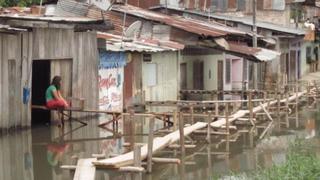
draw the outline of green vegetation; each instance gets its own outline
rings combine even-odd
[[[306,142],[296,141],[291,147],[288,152],[286,162],[280,165],[274,165],[270,168],[266,169],[261,169],[255,172],[248,174],[235,175],[236,179],[272,180],[299,180],[304,179],[309,180],[320,179],[320,159],[313,152],[312,154],[312,150],[317,148],[312,147]]]
[[[0,0],[0,7],[4,7],[19,6],[23,7],[25,6],[29,6],[37,4],[41,4],[40,3],[41,0]],[[45,2],[45,0],[42,1]]]

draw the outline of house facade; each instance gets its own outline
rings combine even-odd
[[[45,105],[45,100],[44,96],[46,88],[48,87],[52,78],[57,75],[61,75],[63,83],[62,92],[65,97],[74,97],[85,98],[85,108],[96,109],[98,104],[98,84],[98,52],[91,49],[97,49],[97,40],[95,31],[92,27],[101,23],[101,21],[87,18],[78,18],[66,17],[62,18],[52,17],[30,16],[26,15],[22,16],[18,16],[9,14],[4,14],[0,16],[0,21],[7,30],[0,34],[1,38],[2,50],[0,54],[1,60],[1,83],[0,114],[1,129],[5,129],[23,127],[29,127],[34,124],[43,123],[43,119],[50,120],[50,112],[41,110],[32,109],[32,105]],[[103,23],[104,28],[112,28],[107,26]],[[19,26],[20,30],[14,30]],[[72,105],[77,106],[77,104]]]

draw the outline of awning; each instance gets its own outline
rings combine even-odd
[[[120,52],[127,52],[125,51],[134,52],[157,52],[172,51],[176,51],[184,49],[184,45],[179,43],[168,40],[148,39],[136,39],[132,40],[121,36],[108,33],[101,32],[97,32],[97,37],[105,40],[106,49],[107,51]]]
[[[124,52],[113,52],[102,50],[100,50],[99,53],[100,60],[99,67],[101,69],[109,69],[113,68],[124,67],[126,64],[126,56]]]
[[[214,40],[216,44],[219,44],[215,48],[229,53],[237,56],[246,58],[248,60],[258,62],[262,62],[271,61],[275,59],[282,54],[279,52],[263,48],[259,48],[249,47],[245,45],[239,44],[237,44],[233,42],[228,42],[223,38],[219,38]]]

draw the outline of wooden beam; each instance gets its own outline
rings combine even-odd
[[[91,163],[97,160],[97,158],[89,158],[87,159],[79,159],[77,165],[75,173],[73,180],[93,180],[95,179],[95,175],[96,167]]]
[[[180,159],[174,158],[152,158],[152,162],[157,163],[167,163],[180,164],[181,163]]]

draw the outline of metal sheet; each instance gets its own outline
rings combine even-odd
[[[148,20],[155,21],[180,29],[193,33],[204,36],[218,37],[230,35],[230,34],[237,35],[245,35],[245,33],[239,30],[225,26],[224,25],[219,23],[211,22],[200,21],[195,19],[187,18],[179,16],[169,16],[164,14],[151,11],[143,9],[129,5],[123,6],[125,5],[116,5],[112,7],[112,10],[116,12],[126,13],[133,16],[138,17],[140,17]]]

